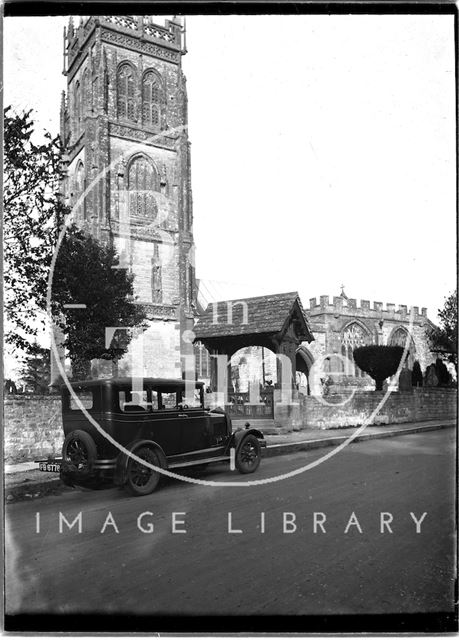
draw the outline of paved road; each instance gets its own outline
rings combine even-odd
[[[451,611],[453,602],[454,526],[454,466],[455,430],[447,430],[354,444],[323,464],[294,478],[263,486],[236,488],[205,487],[170,481],[153,495],[134,499],[115,489],[92,492],[75,492],[7,506],[7,613],[49,613],[236,614],[371,614]],[[253,480],[296,469],[330,451],[324,449],[264,460]],[[197,477],[215,480],[243,479],[218,465]],[[82,533],[64,526],[59,534],[59,511],[71,522],[81,511]],[[380,512],[392,513],[391,532],[380,533]],[[313,512],[325,514],[324,531],[313,532]],[[283,532],[283,513],[295,514],[296,532],[292,523]],[[147,530],[153,522],[154,532],[142,533],[137,526],[138,516],[146,511],[155,514],[141,516],[140,524]],[[187,513],[176,517],[176,529],[186,529],[186,533],[172,533],[172,513]],[[411,512],[418,519],[426,512],[418,534]],[[243,532],[228,533],[228,512],[232,513],[232,528]],[[36,512],[40,513],[40,532],[36,534]],[[261,530],[261,512],[265,514],[264,534]]]

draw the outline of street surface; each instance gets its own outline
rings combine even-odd
[[[135,499],[116,489],[76,491],[6,506],[7,613],[138,613],[151,615],[192,614],[270,615],[415,613],[450,612],[453,608],[454,571],[455,429],[444,430],[353,444],[328,461],[294,478],[256,487],[207,487],[169,480],[152,495]],[[222,481],[266,478],[298,468],[330,451],[326,449],[264,459],[256,475],[241,476],[226,465],[210,467],[195,477]],[[59,534],[59,512],[71,523],[81,511],[81,534],[76,521],[71,530],[62,520]],[[381,511],[389,513],[393,520],[380,532]],[[313,532],[314,514],[321,523]],[[174,511],[175,515],[177,533],[172,533]],[[232,529],[241,533],[228,532],[229,512]],[[36,532],[38,512],[41,531]]]

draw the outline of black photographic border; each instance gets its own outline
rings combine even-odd
[[[166,616],[70,614],[3,615],[3,629],[8,633],[46,634],[77,633],[100,634],[155,633],[174,634],[257,635],[282,636],[286,635],[389,634],[419,635],[458,633],[458,603],[454,611],[411,614],[302,615],[200,616]],[[124,14],[128,5],[134,16],[153,12],[157,15],[180,14],[190,15],[271,14],[334,14],[353,14],[382,15],[411,14],[454,15],[456,103],[456,187],[459,194],[458,163],[458,114],[459,110],[458,91],[458,8],[452,0],[421,2],[363,0],[359,2],[338,0],[262,1],[223,0],[219,1],[193,0],[172,1],[164,0],[139,1],[133,0],[113,0],[109,2],[94,0],[73,1],[27,0],[4,0],[3,17],[67,15]],[[456,576],[454,601],[458,602],[458,584]],[[457,505],[455,511],[456,533],[458,520]],[[458,474],[456,449],[456,487]]]

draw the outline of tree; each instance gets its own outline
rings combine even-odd
[[[441,358],[437,358],[435,363],[435,367],[439,386],[448,386],[451,382],[451,376],[444,362]]]
[[[48,393],[48,386],[50,382],[50,349],[40,347],[36,342],[29,347],[29,353],[24,359],[22,363],[21,377],[27,388],[31,388],[34,394],[44,394]]]
[[[133,292],[133,276],[125,269],[114,268],[119,264],[117,254],[112,245],[104,245],[88,233],[72,225],[67,231],[61,243],[55,265],[52,282],[52,309],[54,321],[63,331],[65,338],[63,345],[67,350],[72,364],[73,379],[86,379],[90,371],[90,361],[95,358],[107,359],[116,362],[126,353],[131,336],[126,332],[119,332],[109,348],[105,347],[105,327],[145,327],[145,309],[135,302]],[[65,308],[69,304],[85,304],[86,308]]]
[[[6,342],[19,349],[29,350],[40,327],[38,311],[45,310],[48,273],[52,255],[58,219],[63,216],[63,206],[59,198],[60,162],[60,139],[45,132],[43,144],[35,144],[32,140],[34,133],[34,124],[29,111],[20,115],[14,114],[8,106],[4,111],[4,189],[3,196],[4,218],[4,282],[5,286],[4,303],[7,323],[5,333]]]
[[[453,363],[457,372],[457,332],[458,328],[457,321],[457,289],[445,301],[443,309],[438,310],[438,315],[440,319],[440,327],[431,327],[427,332],[432,351],[442,354],[451,362]]]
[[[375,380],[376,385],[375,390],[382,390],[384,380],[396,373],[404,352],[404,348],[400,346],[393,346],[372,345],[356,348],[353,352],[354,360],[359,367],[361,369],[367,373]]]

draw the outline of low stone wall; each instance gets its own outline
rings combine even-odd
[[[378,425],[439,419],[455,419],[457,410],[457,389],[449,388],[414,388],[410,391],[402,392],[397,391],[390,394],[371,423]],[[334,394],[318,399],[313,396],[301,396],[301,413],[302,429],[314,428],[327,429],[362,425],[374,411],[384,396],[384,392],[368,391],[357,391],[353,397],[346,402],[349,394]]]
[[[53,456],[60,456],[63,440],[61,409],[61,403],[60,396],[9,395],[5,397],[4,410],[4,459],[7,464],[18,463]]]
[[[34,396],[19,395],[6,397],[4,407],[4,457],[7,464],[16,463],[60,455],[63,439],[60,396]],[[350,401],[344,403],[349,394],[332,394],[319,400],[313,396],[295,396],[293,406],[288,408],[276,407],[276,425],[282,431],[315,428],[326,429],[361,425],[366,421],[383,397],[383,392],[367,391],[358,391]],[[457,405],[457,390],[444,388],[421,388],[406,392],[391,392],[372,424],[385,424],[437,419],[448,419],[455,418]]]

